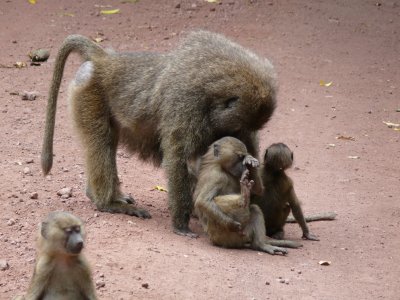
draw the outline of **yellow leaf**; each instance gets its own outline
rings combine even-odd
[[[385,124],[390,128],[396,127],[400,127],[400,124],[399,124],[388,122],[383,121],[384,125]]]
[[[24,62],[16,62],[15,64],[14,62],[14,67],[19,68],[23,68],[27,66],[28,65]]]
[[[400,131],[400,128],[392,128],[396,131]]]
[[[319,265],[326,266],[327,266],[331,265],[331,261],[319,261]]]
[[[66,12],[62,14],[64,15],[63,16],[73,17],[76,15],[74,13],[70,13]]]
[[[205,0],[206,2],[213,3],[218,3],[218,0]]]
[[[346,136],[340,135],[341,136],[337,136],[336,139],[346,140],[355,141],[355,138],[350,136]]]
[[[31,4],[36,4],[36,0],[29,0],[27,1]]]
[[[97,43],[99,43],[105,40],[104,38],[100,37],[94,37],[96,38],[91,38]]]
[[[160,186],[155,186],[153,189],[153,190],[157,190],[163,192],[168,192],[166,189]]]
[[[101,10],[101,12],[99,13],[106,15],[112,14],[116,14],[120,12],[120,9],[114,9],[112,10]]]
[[[325,80],[320,80],[319,84],[321,85],[319,86],[323,86],[327,87],[331,86],[333,82],[332,81],[328,82],[323,81]]]

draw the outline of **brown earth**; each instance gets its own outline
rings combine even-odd
[[[382,121],[400,123],[400,52],[400,5],[398,1],[361,0],[305,1],[256,1],[222,0],[220,5],[192,0],[120,2],[111,0],[63,1],[38,0],[34,6],[26,1],[3,0],[0,9],[0,134],[1,138],[0,185],[0,260],[6,260],[10,268],[0,272],[0,299],[9,299],[27,289],[34,265],[36,228],[41,219],[51,210],[68,210],[81,217],[87,224],[88,240],[85,252],[93,268],[94,280],[104,282],[105,286],[97,290],[100,299],[399,299],[400,253],[400,132],[386,126]],[[272,120],[261,133],[261,150],[273,142],[284,141],[295,151],[296,167],[290,172],[306,213],[334,210],[338,213],[337,221],[310,223],[311,231],[320,237],[320,242],[303,241],[304,247],[297,250],[292,249],[286,257],[269,255],[249,250],[228,250],[211,246],[196,220],[191,223],[192,228],[202,235],[197,239],[183,238],[172,233],[166,193],[152,190],[155,185],[167,186],[164,171],[155,169],[120,150],[118,156],[119,170],[125,191],[131,192],[140,205],[147,208],[154,218],[148,220],[97,212],[94,205],[84,194],[85,177],[82,151],[67,113],[66,85],[78,67],[79,61],[76,56],[68,62],[59,102],[56,129],[54,166],[50,177],[42,177],[39,161],[47,92],[57,49],[67,35],[74,33],[106,38],[101,45],[123,51],[150,50],[165,51],[174,47],[180,36],[197,27],[222,33],[263,56],[270,58],[276,67],[280,85],[278,108]],[[38,48],[48,48],[51,53],[49,60],[41,65],[22,68],[4,68],[18,61],[28,61],[27,52]],[[287,225],[287,238],[300,240],[301,232],[296,224]],[[55,193],[63,187],[73,187],[73,197],[63,200]],[[20,93],[38,91],[39,97],[33,101],[22,101]],[[120,8],[120,14],[100,15],[100,9]],[[331,260],[331,266],[319,266],[319,260]],[[332,82],[331,86],[321,86],[319,81]],[[354,140],[336,139],[340,136],[353,137]],[[38,199],[29,198],[36,191]]]

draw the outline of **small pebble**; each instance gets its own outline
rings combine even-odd
[[[34,192],[30,194],[30,199],[38,199],[38,193],[36,192]]]
[[[9,269],[9,265],[7,261],[2,259],[0,261],[0,269],[1,271],[5,271],[5,270]]]
[[[105,284],[104,280],[100,279],[101,280],[97,280],[95,283],[97,289],[100,288],[104,287],[105,285]]]
[[[45,62],[49,58],[50,54],[49,50],[45,49],[36,49],[38,50],[34,50],[29,53],[29,57],[30,57],[32,62]]]
[[[61,196],[62,199],[66,199],[71,197],[72,195],[72,188],[66,187],[61,189],[57,192],[58,197],[59,196]]]
[[[149,284],[148,283],[144,283],[143,282],[142,287],[148,289],[149,288]]]
[[[10,219],[7,221],[7,225],[10,226],[11,226],[15,225],[16,221],[14,219]]]

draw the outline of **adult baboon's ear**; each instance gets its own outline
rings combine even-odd
[[[214,156],[217,157],[219,156],[220,150],[220,145],[216,143],[215,145],[214,143]]]
[[[41,231],[40,229],[42,237],[46,239],[47,237],[47,233],[48,223],[46,222],[42,222],[41,225]]]

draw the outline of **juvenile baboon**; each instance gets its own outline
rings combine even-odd
[[[223,137],[212,144],[206,154],[202,157],[198,179],[194,194],[195,209],[204,229],[214,245],[230,248],[242,248],[247,246],[255,250],[259,250],[272,254],[278,253],[287,254],[286,249],[274,246],[283,246],[297,248],[300,244],[290,241],[276,241],[266,237],[264,219],[260,208],[256,205],[250,205],[250,196],[254,183],[253,179],[250,174],[257,176],[257,172],[250,172],[258,166],[258,160],[249,154],[244,144],[236,138],[230,137]]]
[[[319,239],[309,231],[301,207],[300,203],[295,193],[292,180],[286,175],[285,170],[291,167],[293,162],[293,153],[284,143],[276,143],[267,148],[264,157],[264,162],[260,169],[260,174],[264,187],[264,191],[262,196],[254,195],[251,202],[258,205],[261,209],[264,215],[266,232],[269,237],[280,239],[284,239],[284,225],[291,210],[294,217],[302,229],[303,233],[302,239],[305,239],[318,241]]]
[[[82,221],[75,216],[69,213],[60,211],[50,213],[42,223],[40,228],[35,269],[31,281],[27,294],[24,296],[16,299],[35,300],[65,299],[84,300],[96,299],[95,291],[89,266],[81,251],[84,245],[84,230]]]
[[[122,194],[119,188],[116,161],[116,150],[119,143],[125,144],[130,151],[138,153],[140,158],[151,161],[158,166],[162,163],[168,175],[169,200],[174,230],[177,234],[192,235],[188,225],[192,208],[191,192],[194,181],[187,168],[187,162],[204,154],[211,143],[221,137],[231,135],[243,141],[252,155],[257,156],[258,147],[257,132],[270,119],[275,107],[275,77],[272,65],[267,59],[260,58],[253,53],[219,34],[203,31],[197,31],[189,34],[176,49],[166,54],[148,53],[116,53],[104,50],[86,37],[75,35],[68,36],[58,52],[49,95],[42,155],[42,169],[46,175],[52,167],[54,131],[57,97],[66,61],[71,52],[77,52],[85,61],[80,67],[70,88],[73,117],[86,151],[87,183],[87,194],[94,202],[99,210],[115,213],[124,213],[145,218],[150,217],[148,212],[133,205],[133,199]]]

